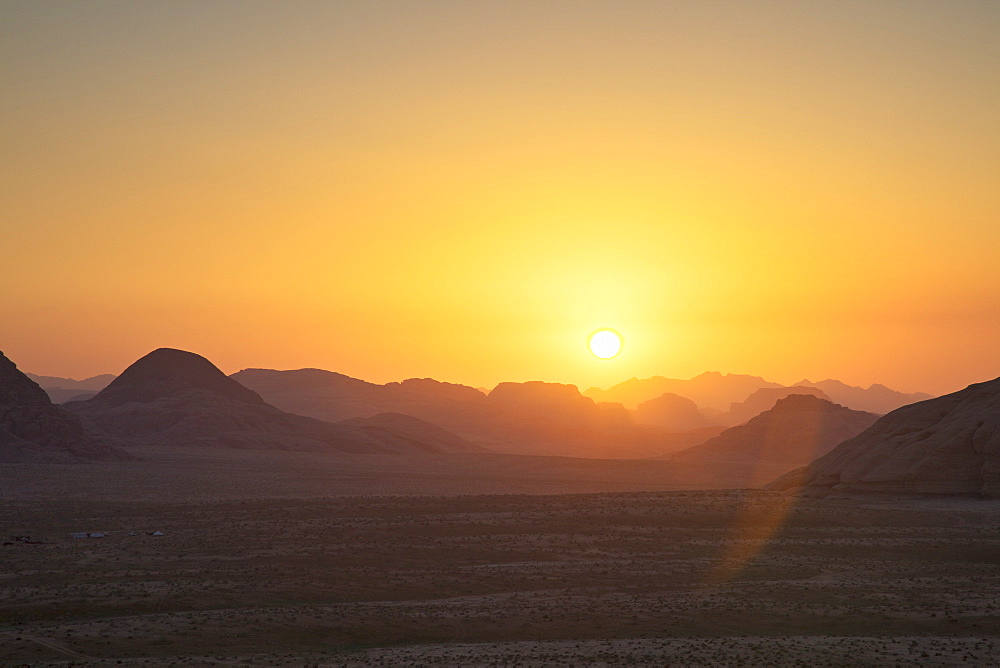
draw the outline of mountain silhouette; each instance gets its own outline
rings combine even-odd
[[[97,392],[101,390],[114,380],[115,376],[112,374],[104,374],[92,377],[82,380],[50,376],[42,376],[27,372],[24,374],[44,389],[53,388],[60,388],[68,390],[90,391]]]
[[[326,420],[373,416],[380,413],[398,413],[423,419],[495,452],[520,454],[578,456],[610,458],[656,457],[676,449],[699,443],[718,433],[717,429],[672,433],[666,429],[641,427],[633,424],[627,410],[619,404],[598,403],[583,395],[572,385],[534,381],[523,383],[502,383],[487,394],[476,388],[424,378],[378,385],[333,372],[314,369],[288,370],[246,369],[230,376],[263,395],[267,401],[287,411]]]
[[[717,420],[707,416],[694,402],[687,398],[673,393],[665,393],[657,397],[639,404],[635,412],[635,419],[638,424],[657,425],[679,430],[690,430],[720,424]]]
[[[194,353],[162,347],[141,358],[130,366],[95,397],[93,405],[98,404],[110,408],[133,402],[152,402],[161,398],[188,396],[199,394],[230,398],[236,401],[263,406],[264,401],[257,393],[243,386],[227,376],[207,359]]]
[[[0,352],[0,461],[9,462],[37,459],[115,459],[130,458],[127,454],[107,441],[88,432],[80,418],[61,407],[53,404],[43,389],[20,370],[4,355]]]
[[[81,380],[49,376],[41,376],[30,373],[24,374],[43,388],[53,403],[62,403],[72,400],[80,400],[92,397],[114,380],[115,376],[110,374],[100,375]]]
[[[769,486],[775,489],[805,488],[807,494],[822,495],[832,492],[866,492],[902,494],[966,495],[1000,499],[1000,378],[976,384],[957,392],[899,408],[884,416],[859,435],[842,443],[829,453],[801,469],[776,480]]]
[[[667,457],[672,462],[691,464],[695,463],[710,467],[730,467],[745,468],[749,477],[746,483],[757,486],[774,479],[768,476],[774,467],[783,467],[787,472],[806,463],[831,450],[841,442],[858,434],[873,424],[879,418],[875,414],[853,410],[809,394],[794,394],[778,400],[772,408],[758,415],[745,424],[728,429],[717,436],[701,444],[672,454]],[[756,467],[765,468],[759,476],[755,471]]]
[[[438,387],[452,385],[428,379],[412,379],[401,382],[379,385],[331,371],[316,369],[278,370],[251,368],[234,373],[231,378],[260,393],[269,402],[287,411],[330,421],[372,416],[381,413],[399,413],[430,420],[439,416],[453,419],[469,405],[485,403],[486,396],[475,389],[460,386],[464,391]]]
[[[511,414],[519,419],[543,419],[547,421],[580,425],[590,425],[597,421],[599,413],[596,402],[591,398],[583,396],[575,385],[537,381],[521,382],[501,382],[487,395],[487,403],[500,411]]]
[[[204,357],[181,350],[162,348],[150,353],[134,363],[100,393],[88,400],[68,403],[66,407],[108,433],[131,445],[157,445],[324,451],[358,453],[473,451],[478,449],[457,436],[443,437],[432,425],[402,424],[384,420],[346,424],[335,424],[285,412],[268,404],[255,392],[227,376]]]
[[[383,387],[390,393],[417,396],[430,400],[446,400],[462,402],[474,402],[481,401],[488,392],[483,392],[478,389],[459,384],[444,382],[429,378],[411,378],[403,381],[386,383]]]
[[[924,393],[905,393],[893,390],[881,384],[873,384],[866,388],[848,385],[838,380],[828,379],[815,383],[804,379],[796,385],[815,387],[822,390],[835,402],[856,409],[880,414],[884,414],[903,406],[932,398],[932,395]]]
[[[727,412],[733,402],[741,402],[757,389],[770,387],[778,388],[783,386],[755,376],[736,374],[724,374],[717,372],[706,372],[687,380],[673,379],[657,376],[645,379],[632,378],[605,390],[598,388],[590,388],[583,393],[597,401],[621,403],[630,408],[635,408],[641,403],[655,398],[667,393],[675,394],[692,400],[701,408],[709,408]]]
[[[644,379],[631,378],[606,390],[592,387],[583,393],[597,401],[612,401],[637,409],[638,405],[667,393],[693,400],[704,416],[721,424],[739,424],[770,407],[753,405],[753,411],[748,407],[735,408],[734,404],[744,403],[756,392],[762,389],[776,389],[798,387],[818,388],[823,394],[816,394],[851,409],[883,414],[901,406],[931,398],[928,394],[898,392],[878,383],[865,388],[851,386],[837,380],[829,379],[816,383],[804,380],[792,386],[785,386],[756,376],[707,372],[687,380],[673,379],[657,376]],[[798,393],[808,392],[800,389]]]
[[[820,388],[795,386],[792,387],[762,388],[755,391],[742,402],[733,403],[728,412],[717,417],[722,423],[731,426],[740,425],[772,408],[781,400],[792,395],[810,395],[822,399],[831,400]]]

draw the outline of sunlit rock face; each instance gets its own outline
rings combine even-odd
[[[847,441],[803,469],[776,480],[771,486],[778,489],[804,488],[810,494],[870,492],[897,494],[967,495],[1000,499],[1000,378],[972,385],[961,391],[899,408],[881,418],[860,435]]]
[[[88,432],[79,417],[52,403],[45,391],[18,369],[12,361],[0,352],[0,461],[18,461],[34,459],[112,459],[128,457],[125,453],[108,442]]]

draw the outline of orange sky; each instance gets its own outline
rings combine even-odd
[[[1,238],[0,349],[28,372],[79,377],[120,370],[153,347],[172,346],[199,352],[230,373],[244,367],[322,367],[380,383],[419,375],[489,387],[500,381],[537,379],[605,386],[632,376],[688,377],[709,369],[761,375],[780,382],[835,377],[854,384],[884,383],[902,390],[950,391],[1000,374],[1000,2],[478,2],[0,2]],[[599,361],[587,352],[586,335],[604,326],[627,337],[622,355]]]

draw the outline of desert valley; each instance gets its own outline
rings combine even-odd
[[[688,665],[990,664],[1000,650],[1000,485],[1000,378],[937,399],[903,395],[882,387],[850,388],[834,381],[785,387],[747,376],[704,374],[687,381],[635,380],[586,396],[568,384],[502,383],[489,392],[427,379],[377,385],[330,372],[245,370],[228,377],[203,356],[159,348],[121,372],[72,389],[66,379],[40,378],[45,390],[3,357],[0,390],[0,487],[4,530],[0,661],[10,664],[302,665],[670,663]],[[890,411],[885,416],[835,403],[834,398],[857,406]]]

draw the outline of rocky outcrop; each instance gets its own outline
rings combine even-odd
[[[127,454],[107,441],[89,432],[79,417],[52,403],[45,391],[17,368],[13,362],[0,352],[0,461],[7,462],[28,461],[38,459],[68,460],[77,459],[117,459],[128,458]]]
[[[447,439],[436,433],[425,442],[411,424],[399,429],[390,424],[377,424],[375,430],[354,424],[335,424],[285,412],[268,404],[256,393],[226,375],[205,358],[189,352],[163,348],[155,351],[137,361],[92,399],[65,404],[68,408],[106,432],[131,445],[158,445],[325,451],[356,453],[439,452],[455,448],[463,452],[476,449],[458,437]]]
[[[776,466],[788,471],[801,466],[828,452],[843,441],[859,434],[875,422],[879,416],[870,413],[855,411],[811,395],[792,395],[781,399],[769,410],[762,413],[743,425],[728,429],[719,435],[701,444],[673,454],[668,458],[675,462],[694,463],[719,467],[732,466],[745,468],[750,476],[756,467],[766,467],[770,475]],[[761,485],[774,478],[747,480],[750,484]]]
[[[803,488],[807,494],[822,495],[830,493],[881,493],[915,495],[957,495],[1000,498],[1000,378],[990,381],[971,385],[964,390],[899,408],[881,418],[861,434],[838,445],[834,450],[803,468],[776,480],[769,486],[775,489]]]

